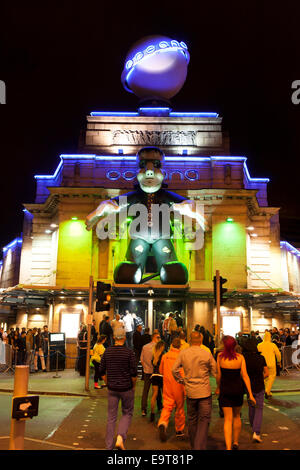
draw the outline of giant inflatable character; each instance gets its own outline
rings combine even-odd
[[[165,189],[163,183],[164,176],[162,170],[164,159],[164,153],[157,147],[144,147],[137,153],[137,178],[139,185],[136,189],[121,196],[126,196],[127,209],[133,205],[142,204],[147,210],[147,221],[135,237],[130,239],[125,261],[121,262],[114,270],[114,282],[124,284],[141,283],[148,255],[154,256],[157,267],[157,274],[163,284],[186,284],[188,280],[188,274],[185,264],[179,263],[171,237],[163,238],[161,227],[153,234],[153,205],[167,204],[170,208],[180,214],[185,214],[190,211],[192,202],[181,196]],[[120,212],[120,196],[101,202],[97,209],[86,217],[86,227],[89,231],[107,215]]]

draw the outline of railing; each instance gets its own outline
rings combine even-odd
[[[295,340],[291,346],[285,346],[281,348],[281,352],[282,358],[281,357],[282,365],[282,371],[285,375],[289,373],[289,369],[293,369],[294,368],[298,370],[300,370],[300,344],[298,340]]]

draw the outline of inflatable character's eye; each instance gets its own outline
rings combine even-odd
[[[159,160],[155,160],[153,163],[154,167],[157,168],[161,168],[161,161]]]
[[[139,168],[142,168],[140,169],[145,168],[146,168],[146,161],[145,160],[141,160],[140,162],[139,160]]]

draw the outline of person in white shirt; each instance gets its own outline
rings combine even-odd
[[[125,325],[126,339],[126,343],[128,348],[133,349],[133,342],[134,324],[134,320],[131,313],[127,310],[125,311],[125,316],[123,317],[124,327]]]
[[[114,333],[115,331],[116,330],[125,328],[124,323],[124,322],[121,318],[119,314],[117,313],[114,320],[112,320],[111,325]]]

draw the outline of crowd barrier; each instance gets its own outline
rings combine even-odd
[[[9,370],[13,370],[12,365],[13,367],[13,355],[12,346],[2,341],[0,341],[0,370],[1,372],[5,372]]]
[[[285,346],[281,348],[281,352],[282,372],[286,374],[288,374],[290,369],[297,368],[295,369],[300,370],[300,344],[296,339],[291,346]]]
[[[0,372],[8,372],[9,370],[14,371],[16,365],[24,364],[29,365],[31,371],[33,371],[34,358],[35,354],[34,351],[26,352],[26,356],[22,355],[22,359],[21,361],[18,352],[13,350],[12,346],[0,340]],[[47,358],[55,356],[57,361],[59,355],[66,359],[70,359],[78,361],[79,358],[86,357],[81,355],[73,356],[68,356],[59,351],[54,351],[50,349]]]

